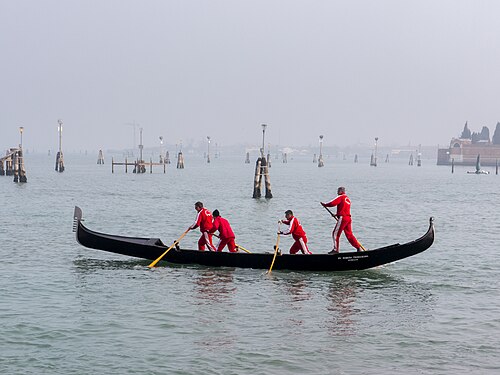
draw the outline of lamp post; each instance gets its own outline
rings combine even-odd
[[[263,158],[264,156],[265,139],[265,133],[267,126],[267,124],[263,124],[261,125],[262,129],[262,145],[261,152]]]
[[[62,120],[59,119],[58,122],[59,141],[59,152],[62,152],[62,134],[63,124]]]
[[[319,144],[320,148],[318,162],[318,167],[323,167],[324,165],[322,153],[322,145],[324,136],[322,135],[320,135],[319,138]]]
[[[211,137],[209,136],[207,136],[208,145],[207,156],[207,163],[210,163],[210,147]]]
[[[22,127],[19,127],[20,135],[20,147],[22,150],[23,140],[23,135],[24,127],[20,126]]]
[[[160,144],[160,163],[164,163],[163,152],[163,136],[159,136]]]

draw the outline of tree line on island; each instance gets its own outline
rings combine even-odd
[[[483,141],[490,142],[490,134],[488,126],[483,126],[481,132],[471,132],[468,127],[468,123],[466,122],[463,130],[460,137],[462,139],[470,139],[473,144]],[[495,130],[492,138],[491,143],[496,145],[500,145],[500,122],[497,122]]]

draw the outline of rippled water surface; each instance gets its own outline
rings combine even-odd
[[[254,164],[245,165],[242,158],[219,158],[206,165],[201,158],[188,155],[184,171],[170,166],[164,175],[158,168],[153,174],[137,175],[121,171],[111,174],[110,165],[96,166],[94,156],[68,155],[64,174],[54,173],[52,156],[27,155],[28,184],[14,184],[11,177],[0,177],[0,251],[2,259],[0,313],[1,374],[142,374],[401,374],[496,374],[500,372],[500,302],[499,283],[500,175],[466,175],[466,169],[437,167],[432,159],[419,168],[397,160],[371,168],[367,164],[328,158],[324,168],[318,168],[308,159],[295,158],[284,164],[274,161],[270,172],[274,199],[252,200]],[[260,270],[163,265],[151,271],[147,266],[150,262],[80,247],[71,231],[73,207],[82,207],[86,226],[98,231],[133,236],[160,237],[166,244],[176,239],[195,219],[194,202],[201,199],[209,209],[217,209],[231,222],[241,246],[256,252],[271,251],[276,238],[276,223],[286,209],[292,209],[305,226],[312,252],[327,252],[331,247],[331,216],[317,203],[334,197],[338,185],[345,185],[352,200],[353,231],[365,247],[371,248],[416,239],[427,230],[429,216],[435,216],[436,242],[423,254],[372,270],[334,274],[324,273],[274,271],[270,277]],[[183,241],[183,246],[195,248],[198,236],[191,232]],[[291,244],[291,238],[282,238],[281,247],[286,251]],[[341,240],[341,251],[352,251],[346,240]]]

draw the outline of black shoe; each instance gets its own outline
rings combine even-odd
[[[333,255],[340,253],[338,252],[340,251],[332,250],[326,254]]]

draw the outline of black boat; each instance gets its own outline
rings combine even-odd
[[[424,251],[432,245],[434,240],[434,230],[433,219],[431,216],[428,230],[423,236],[416,240],[402,244],[397,243],[386,247],[359,252],[341,253],[333,255],[323,254],[299,255],[282,254],[277,256],[274,265],[273,270],[281,269],[303,271],[338,271],[361,270],[375,267],[403,259]],[[79,243],[86,247],[139,258],[155,260],[169,248],[158,238],[146,238],[130,237],[106,234],[93,231],[85,227],[82,223],[82,210],[75,206],[73,231],[76,232],[76,238]],[[162,261],[178,264],[194,264],[212,267],[238,267],[243,268],[266,269],[270,267],[274,253],[249,253],[239,252],[235,253],[203,251],[184,249],[177,246],[165,255]]]

